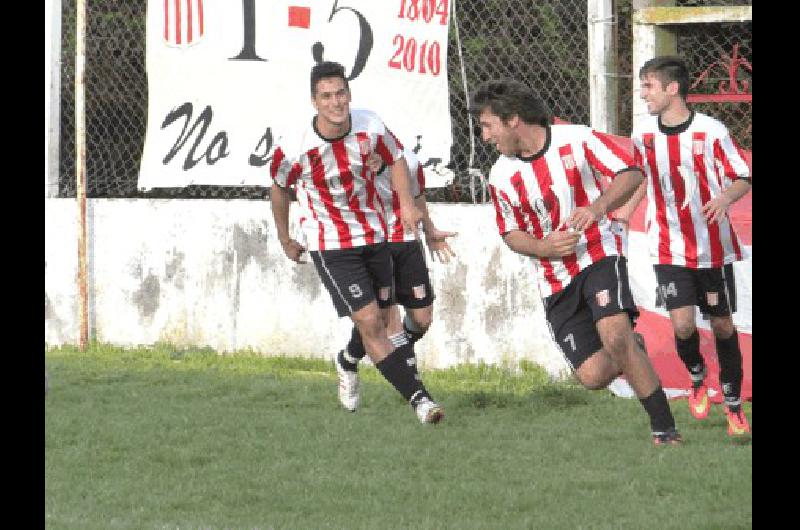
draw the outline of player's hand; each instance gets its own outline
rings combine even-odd
[[[287,257],[294,262],[302,264],[307,263],[307,260],[301,258],[307,249],[295,240],[290,238],[285,242],[281,241],[282,248]]]
[[[431,257],[435,262],[437,257],[441,263],[448,263],[451,257],[455,257],[455,253],[451,248],[445,238],[457,236],[457,232],[449,232],[443,231],[433,228],[430,233],[426,233],[426,241]]]
[[[593,204],[586,207],[580,207],[575,209],[567,220],[565,225],[578,231],[583,231],[595,222],[600,220],[604,214],[598,207]]]
[[[731,203],[730,199],[723,193],[719,196],[713,199],[704,205],[701,210],[705,217],[708,223],[715,223],[722,219]]]
[[[574,253],[578,242],[581,236],[580,232],[566,230],[568,231],[554,231],[549,234],[543,239],[548,242],[550,248],[547,257],[552,258],[560,258]]]
[[[419,225],[423,218],[422,213],[413,203],[406,207],[401,207],[400,218],[405,231],[414,233],[415,239],[419,239]]]
[[[376,152],[372,152],[368,158],[366,162],[368,167],[372,172],[377,174],[381,167],[383,163],[382,159]]]

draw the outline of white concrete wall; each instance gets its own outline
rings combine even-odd
[[[329,296],[311,263],[297,266],[285,257],[275,235],[269,201],[90,199],[88,203],[90,336],[99,341],[125,346],[150,345],[161,340],[180,346],[209,346],[219,351],[250,349],[264,355],[303,356],[328,359],[346,343],[351,329],[350,319],[338,319]],[[565,376],[567,365],[550,337],[530,261],[509,251],[497,234],[492,205],[429,204],[431,215],[439,228],[460,232],[451,245],[459,256],[448,264],[429,262],[436,298],[433,325],[416,350],[422,367],[443,368],[464,362],[515,365],[521,360],[535,361],[555,377]],[[45,335],[48,345],[77,344],[78,335],[77,308],[77,206],[73,199],[46,199],[45,260]],[[291,208],[292,230],[297,231],[297,206]]]

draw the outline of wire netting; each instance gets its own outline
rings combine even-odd
[[[677,53],[685,58],[690,75],[691,85],[690,94],[713,94],[730,90],[728,69],[731,65],[735,46],[739,62],[736,71],[737,88],[741,92],[752,93],[752,22],[736,23],[696,23],[666,26],[677,36]],[[634,78],[632,70],[632,0],[617,0],[615,4],[618,38],[618,72],[620,76],[618,117],[619,134],[628,135],[632,128],[632,112],[633,82],[638,82],[638,78]],[[692,108],[721,120],[728,128],[733,136],[742,147],[752,150],[752,104],[744,102],[734,103],[693,103]],[[679,7],[742,6],[752,6],[752,0],[678,0],[675,5]],[[698,79],[707,71],[703,79]]]
[[[691,94],[714,94],[736,92],[752,93],[752,22],[746,23],[702,24],[672,26],[678,37],[678,53],[685,57],[692,81]],[[741,102],[733,103],[698,102],[691,105],[694,109],[712,116],[722,121],[728,128],[732,135],[743,148],[752,149],[752,103]],[[734,72],[734,78],[730,79],[730,72]]]
[[[512,77],[529,83],[558,118],[577,123],[589,123],[587,0],[557,0],[533,3],[526,0],[457,0],[449,32],[448,65],[453,141],[450,166],[456,176],[450,186],[426,191],[431,201],[467,202],[488,200],[476,175],[487,175],[496,154],[482,143],[475,123],[470,124],[464,78],[469,92],[487,78]],[[87,0],[85,104],[86,108],[86,152],[87,196],[97,198],[191,198],[262,199],[268,196],[267,188],[259,186],[217,186],[205,185],[138,191],[137,182],[146,126],[148,90],[145,67],[146,0]],[[75,0],[62,0],[62,23],[59,197],[75,197],[75,34],[76,13]],[[752,23],[738,24],[695,24],[676,27],[679,52],[685,56],[695,78],[726,53],[730,56],[736,43],[741,57],[752,64]],[[631,0],[618,0],[615,4],[618,39],[618,70],[620,77],[619,134],[629,134],[631,117]],[[695,107],[724,121],[744,147],[751,148],[751,104],[703,104]],[[714,91],[725,69],[718,69],[698,91]],[[737,1],[686,1],[677,5],[739,5]],[[740,68],[740,76],[747,77],[751,91],[750,69]]]
[[[482,143],[475,122],[470,132],[467,96],[464,92],[461,65],[462,56],[468,90],[472,91],[482,80],[509,76],[528,83],[558,118],[577,123],[589,123],[589,89],[587,23],[587,4],[585,0],[568,0],[557,2],[528,2],[521,0],[457,0],[456,17],[451,20],[457,24],[460,39],[456,39],[455,28],[451,29],[448,63],[450,83],[450,107],[454,141],[451,153],[451,164],[456,176],[450,188],[428,192],[428,198],[453,201],[487,200],[485,193],[475,193],[480,184],[469,172],[470,153],[473,147],[468,134],[474,134],[474,152],[472,165],[481,175],[487,175],[497,153]],[[459,58],[459,40],[462,54]]]

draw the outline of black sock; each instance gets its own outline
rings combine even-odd
[[[699,350],[699,334],[696,328],[694,332],[688,339],[682,339],[675,335],[677,353],[689,372],[694,386],[699,386],[703,381],[705,377],[705,365]]]
[[[403,397],[407,401],[411,401],[413,396],[416,400],[423,396],[430,397],[421,381],[415,377],[415,371],[406,362],[406,349],[410,349],[410,345],[406,344],[396,349],[392,352],[384,359],[375,365],[386,380],[390,382]]]
[[[739,345],[738,335],[735,330],[730,337],[723,339],[715,337],[716,346],[720,369],[720,381],[722,388],[725,404],[730,410],[737,412],[741,404],[741,387],[743,375],[742,362],[742,357]]]
[[[402,355],[406,363],[413,371],[415,379],[420,380],[420,377],[417,368],[416,357],[412,343],[410,343],[407,333],[404,330],[398,333],[389,337],[390,342],[392,342],[393,346],[398,349],[400,355]]]
[[[349,343],[348,341],[347,350],[349,356],[357,362],[361,360],[366,355],[366,351],[362,341],[361,336],[356,326],[353,326]]]
[[[405,315],[403,321],[403,328],[412,346],[420,339],[423,337],[426,331],[421,329],[410,319],[408,315]]]
[[[356,372],[358,371],[357,363],[352,362],[346,357],[347,353],[346,350],[340,350],[337,355],[337,360],[340,365],[347,371]]]
[[[675,422],[665,394],[660,384],[659,387],[649,396],[640,400],[643,407],[650,417],[651,428],[652,432],[664,432],[675,427]]]

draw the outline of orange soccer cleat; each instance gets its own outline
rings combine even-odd
[[[728,424],[728,436],[737,437],[748,435],[750,434],[750,427],[742,407],[740,406],[739,410],[735,412],[732,411],[726,407],[726,413]]]
[[[709,412],[711,404],[708,394],[708,389],[705,383],[700,383],[700,385],[696,387],[693,386],[688,397],[689,408],[691,413],[696,419],[701,420],[706,418]]]

